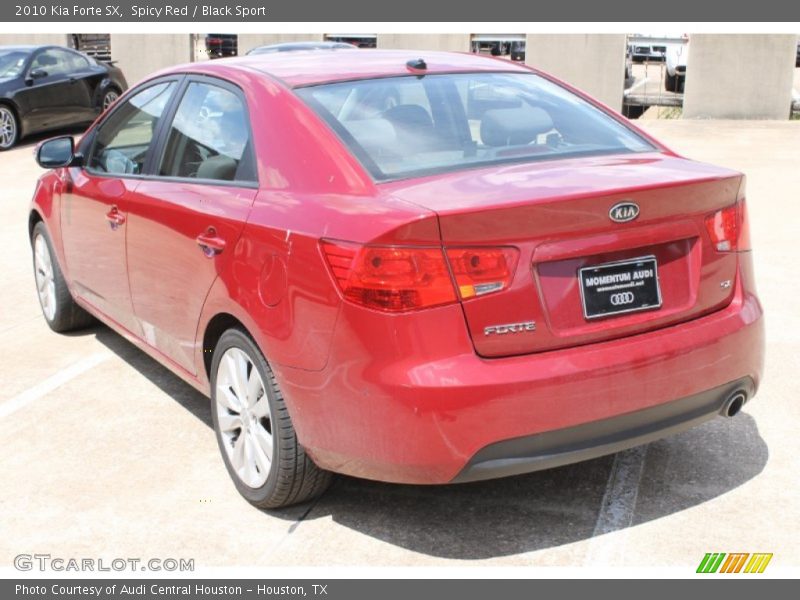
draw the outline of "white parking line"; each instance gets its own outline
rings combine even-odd
[[[112,357],[110,352],[101,352],[89,356],[74,363],[25,391],[0,404],[0,418],[7,417],[36,400],[51,392],[69,381],[102,363]]]
[[[626,530],[633,523],[639,487],[645,461],[647,446],[643,445],[616,454],[614,460],[593,534],[583,564],[597,566],[619,563],[624,554]],[[616,535],[610,535],[617,531],[621,532]]]

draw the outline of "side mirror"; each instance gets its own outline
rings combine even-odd
[[[48,76],[48,72],[46,70],[39,68],[34,68],[29,71],[27,79],[30,81],[43,78]]]
[[[37,162],[42,168],[49,169],[72,166],[79,166],[80,162],[80,155],[76,156],[74,152],[74,139],[70,136],[64,136],[51,139],[44,142],[39,145],[36,152],[36,158]]]

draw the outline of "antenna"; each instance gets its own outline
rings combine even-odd
[[[427,70],[427,65],[423,58],[419,58],[417,59],[412,59],[406,62],[406,66],[411,70]]]

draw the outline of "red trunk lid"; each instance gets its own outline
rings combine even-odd
[[[461,302],[477,353],[486,357],[508,356],[596,342],[667,326],[726,307],[732,298],[737,262],[736,254],[715,251],[703,223],[708,215],[735,203],[741,180],[740,173],[658,153],[572,159],[467,171],[409,181],[393,182],[382,187],[394,197],[429,208],[438,214],[443,244],[446,248],[468,246],[514,246],[520,250],[520,260],[509,289]],[[578,269],[644,257],[655,257],[661,297],[660,308],[589,319],[584,314]],[[610,208],[621,202],[632,202],[639,206],[638,218],[620,224],[609,219]],[[532,322],[535,326],[500,328],[496,326]]]

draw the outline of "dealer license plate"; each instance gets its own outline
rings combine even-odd
[[[578,273],[584,315],[586,319],[591,319],[660,308],[662,302],[658,279],[657,262],[654,256],[648,256],[628,260],[581,268]]]

